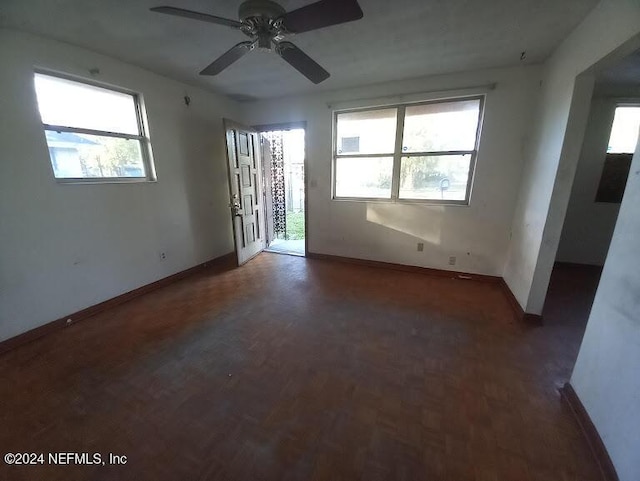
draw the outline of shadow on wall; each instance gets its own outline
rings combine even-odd
[[[193,247],[196,256],[204,261],[227,253],[234,249],[231,219],[227,206],[229,197],[228,190],[226,147],[224,141],[224,128],[221,119],[214,122],[196,113],[184,113],[191,116],[179,133],[181,147],[187,156],[188,162],[185,167],[184,177],[186,181],[184,187],[190,215],[190,227],[192,231]]]

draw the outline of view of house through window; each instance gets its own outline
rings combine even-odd
[[[337,112],[335,122],[335,157],[334,198],[349,198],[401,200],[416,200],[467,203],[477,150],[479,125],[482,112],[482,97],[470,98],[384,108],[342,112]]]
[[[148,140],[143,131],[141,113],[137,95],[109,89],[54,76],[35,73],[35,84],[38,106],[43,124],[54,176],[59,179],[87,180],[151,178],[148,150]]]

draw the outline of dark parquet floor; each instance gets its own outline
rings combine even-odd
[[[557,390],[569,378],[584,329],[584,320],[562,323],[562,301],[552,309],[546,326],[534,328],[516,320],[499,285],[266,253],[237,269],[209,269],[0,356],[0,452],[79,452],[127,455],[126,465],[48,465],[10,466],[0,462],[0,479],[13,481],[134,480],[313,480],[590,481],[599,479],[596,463]]]

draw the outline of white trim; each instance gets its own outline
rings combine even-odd
[[[331,200],[338,201],[354,201],[400,203],[419,203],[437,205],[454,205],[469,206],[471,202],[471,193],[477,165],[477,160],[486,104],[486,94],[477,94],[465,96],[440,98],[420,101],[409,104],[399,104],[363,107],[332,111],[332,150],[331,175]],[[476,99],[480,101],[474,149],[469,151],[402,152],[402,146],[407,105],[435,104]],[[401,161],[402,157],[440,156],[445,155],[471,155],[464,200],[424,199],[416,199],[400,197],[400,181]],[[362,112],[386,109],[396,109],[396,131],[393,154],[337,154],[337,123],[339,115],[352,112]],[[393,157],[392,183],[390,197],[370,198],[337,196],[336,191],[337,182],[336,167],[338,158],[359,158],[377,157]]]
[[[137,123],[138,135],[84,128],[42,123],[43,132],[49,131],[75,133],[107,137],[120,138],[131,140],[135,140],[139,142],[143,168],[145,175],[140,177],[86,177],[74,178],[56,177],[52,159],[50,157],[50,164],[54,180],[59,183],[64,184],[99,183],[121,183],[144,182],[153,182],[157,181],[156,173],[147,126],[146,112],[142,95],[134,91],[117,86],[113,86],[76,76],[44,69],[36,68],[34,72],[34,81],[36,76],[50,77],[90,86],[114,92],[131,96],[134,102],[134,106]]]
[[[121,133],[76,127],[69,127],[58,125],[54,125],[43,123],[43,127],[45,131],[52,131],[60,133],[63,132],[84,134],[102,137],[110,137],[121,138],[129,140],[145,140],[144,136],[140,135]]]
[[[492,83],[483,85],[444,90],[435,90],[401,94],[374,98],[364,98],[342,101],[339,100],[326,102],[327,108],[337,111],[353,109],[371,109],[379,107],[395,107],[412,103],[419,103],[433,101],[437,101],[454,100],[460,98],[486,95],[488,92],[496,89],[498,83]]]

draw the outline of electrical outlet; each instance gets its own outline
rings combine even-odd
[[[165,260],[166,258],[166,253],[162,252],[159,255],[160,260]]]
[[[450,256],[449,259],[449,265],[453,265],[452,266],[456,264],[456,257],[454,256]]]
[[[420,242],[421,243],[417,243],[417,251],[419,252],[423,252],[424,250],[424,243]]]

